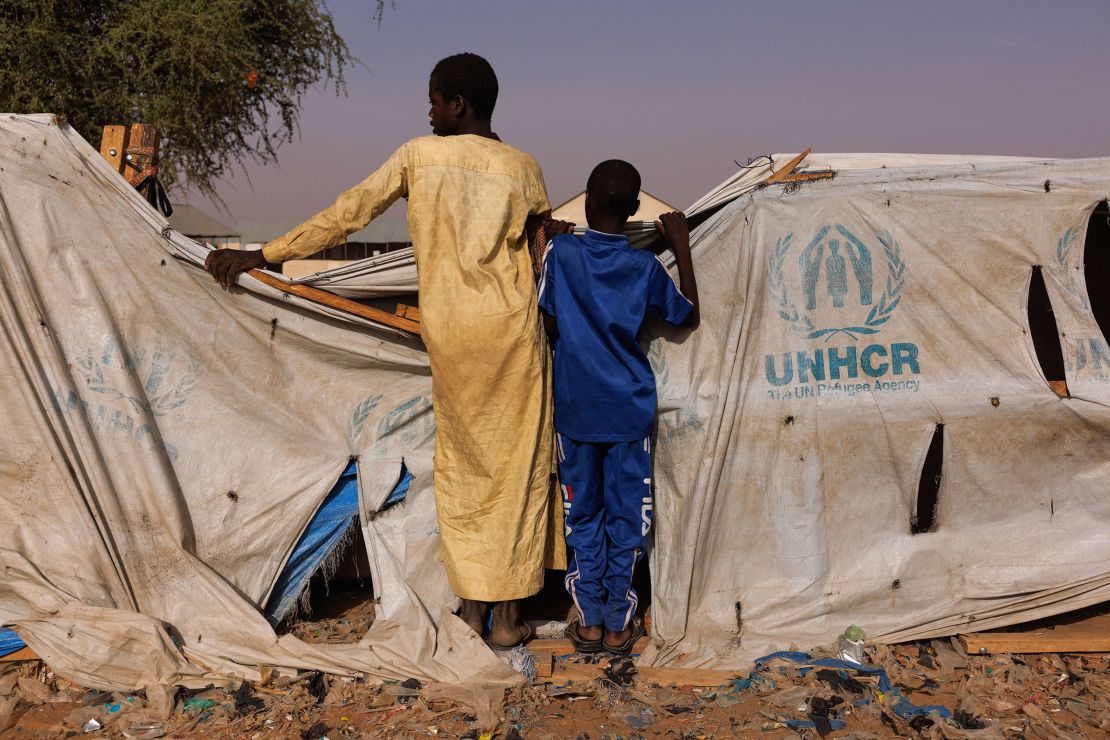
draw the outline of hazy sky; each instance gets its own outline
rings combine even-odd
[[[368,174],[407,138],[427,134],[428,73],[439,58],[460,51],[474,51],[491,60],[501,83],[493,127],[504,140],[537,156],[555,205],[579,191],[594,163],[613,157],[627,159],[641,170],[645,190],[684,208],[754,155],[799,150],[1001,154],[1072,157],[1110,155],[1110,3],[1105,0],[908,2],[639,0],[634,2],[486,0],[397,0],[377,27],[370,0],[330,0],[337,28],[365,66],[348,70],[348,96],[337,98],[332,87],[316,89],[304,99],[300,139],[281,148],[279,166],[249,167],[250,180],[237,176],[220,188],[233,220],[298,220],[311,215]],[[404,219],[397,207],[384,218]]]

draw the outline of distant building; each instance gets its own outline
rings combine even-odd
[[[185,204],[172,204],[173,213],[168,219],[171,228],[194,240],[212,245],[218,248],[240,248],[241,241],[239,231],[224,224],[196,207]]]
[[[553,219],[571,222],[582,227],[586,227],[585,204],[585,190],[553,209],[552,214]],[[639,195],[640,210],[630,219],[636,221],[655,221],[663,213],[680,210],[645,191],[641,190]]]
[[[286,261],[282,266],[282,271],[286,276],[297,278],[388,252],[412,246],[405,222],[373,222],[365,228],[348,236],[346,243],[323,250],[305,259]],[[283,235],[297,226],[300,222],[253,221],[239,224],[244,249],[259,249],[266,243]]]

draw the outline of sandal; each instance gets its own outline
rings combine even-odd
[[[610,645],[601,640],[601,650],[608,653],[622,656],[626,656],[630,655],[637,641],[646,634],[641,621],[637,619],[631,624],[631,631],[629,635],[623,642],[618,645]]]
[[[534,630],[526,621],[523,625],[525,634],[516,642],[507,645],[499,643],[487,637],[485,641],[490,648],[496,652],[503,652],[511,650],[526,643],[534,637]]]
[[[602,649],[602,639],[591,640],[581,637],[579,630],[579,623],[577,619],[572,619],[567,625],[564,631],[564,635],[572,644],[576,652],[589,654],[592,653],[599,653]]]

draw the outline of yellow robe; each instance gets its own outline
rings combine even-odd
[[[377,172],[339,196],[335,204],[264,248],[264,255],[271,263],[300,258],[341,243],[403,196],[408,198],[407,218],[417,266],[422,337],[427,348],[432,372],[432,401],[437,426],[434,477],[442,556],[456,596],[492,602],[527,597],[542,588],[544,566],[564,567],[565,555],[557,488],[553,483],[551,375],[525,233],[526,217],[551,210],[540,169],[532,156],[498,141],[474,135],[417,138],[401,146]]]

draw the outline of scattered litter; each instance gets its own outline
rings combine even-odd
[[[760,658],[753,669],[718,686],[658,685],[658,673],[639,671],[631,659],[574,655],[560,662],[577,667],[560,679],[560,668],[544,684],[502,689],[425,684],[414,678],[391,682],[306,672],[293,676],[270,675],[257,683],[238,677],[198,690],[152,685],[133,695],[83,690],[34,663],[17,670],[0,664],[0,736],[61,736],[86,733],[140,740],[187,736],[282,737],[338,740],[363,736],[480,738],[561,737],[739,737],[792,734],[811,738],[841,736],[869,740],[885,737],[978,738],[1012,737],[1047,738],[1104,736],[1110,728],[1110,666],[1105,655],[965,655],[948,639],[903,645],[865,645],[864,665],[841,659],[839,644],[809,653],[779,652]]]
[[[818,680],[828,685],[831,690],[837,692],[844,692],[854,694],[862,694],[866,692],[866,685],[848,675],[846,671],[836,671],[829,669],[823,669],[816,672]]]
[[[583,697],[592,697],[596,693],[593,689],[586,685],[572,684],[561,685],[546,685],[546,692],[549,697],[558,698]]]
[[[534,681],[537,675],[536,661],[536,657],[534,653],[523,645],[519,645],[509,650],[500,652],[499,654],[502,660],[512,669],[524,675],[530,682]]]
[[[804,707],[813,692],[806,686],[794,686],[778,692],[768,697],[767,701],[771,704],[777,707],[790,707],[800,709]]]
[[[945,642],[938,640],[933,640],[932,646],[936,656],[936,661],[941,669],[947,671],[952,671],[962,669],[967,666],[967,656],[962,654]]]
[[[635,730],[641,730],[651,725],[653,717],[653,713],[649,707],[643,706],[636,712],[625,717],[625,721]]]
[[[186,710],[193,710],[202,711],[214,707],[216,703],[213,699],[198,696],[194,696],[186,700],[184,706]]]
[[[54,698],[54,692],[46,685],[37,679],[24,676],[20,676],[17,681],[18,686],[25,700],[35,704],[41,704],[49,702]]]
[[[634,661],[630,658],[621,658],[612,662],[603,669],[603,674],[605,678],[618,686],[627,686],[632,684],[637,672]]]
[[[856,625],[850,625],[838,638],[838,647],[839,655],[842,660],[849,661],[858,664],[863,664],[864,646],[866,638],[864,631]]]
[[[323,703],[328,693],[328,683],[326,675],[323,672],[317,671],[310,674],[311,678],[307,684],[308,691],[316,698],[317,703]]]
[[[890,708],[896,715],[905,719],[916,716],[923,716],[935,711],[944,719],[951,717],[951,711],[944,706],[918,706],[906,699],[898,688],[892,684],[885,669],[858,665],[852,662],[833,658],[813,658],[808,653],[783,651],[768,655],[756,660],[757,669],[773,661],[785,661],[803,667],[799,674],[803,675],[814,668],[832,668],[857,673],[864,676],[874,677],[878,679],[876,694],[882,703]]]
[[[842,697],[834,696],[828,699],[824,699],[820,697],[814,697],[809,700],[807,718],[814,723],[814,727],[820,736],[824,737],[835,729],[841,729],[846,725],[839,715],[837,707],[843,704]]]
[[[388,696],[395,697],[397,704],[408,704],[415,698],[421,696],[420,683],[415,679],[408,679],[401,683],[393,683],[383,686],[382,693]]]
[[[242,716],[263,710],[265,707],[265,702],[260,698],[253,696],[250,683],[244,680],[234,694],[234,705],[237,716]]]
[[[289,633],[306,642],[317,644],[346,644],[357,643],[371,627],[375,619],[376,599],[365,597],[365,589],[353,581],[333,585],[329,597],[336,603],[350,603],[349,607],[343,610],[341,614],[312,620],[305,620],[292,623],[285,627]]]

